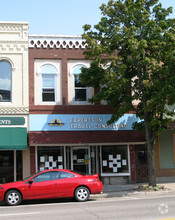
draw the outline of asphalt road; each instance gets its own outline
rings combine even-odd
[[[26,202],[19,206],[13,207],[6,206],[2,203],[0,203],[0,220],[37,220],[84,220],[88,219],[90,220],[97,219],[106,220],[110,219],[127,220],[175,220],[175,194],[170,194],[151,196],[140,196],[136,194],[135,195],[122,197],[104,198],[91,199],[90,201],[83,203],[78,203],[71,199],[65,200],[35,201]]]

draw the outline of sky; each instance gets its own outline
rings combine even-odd
[[[0,16],[0,21],[24,21],[29,23],[29,34],[35,34],[58,35],[81,35],[83,32],[83,25],[87,24],[96,25],[100,20],[101,16],[101,12],[99,8],[103,3],[107,4],[108,0],[26,0],[28,1],[20,0],[0,0],[0,5],[1,9]],[[159,0],[164,8],[172,6],[174,11],[171,17],[175,17],[175,0]]]

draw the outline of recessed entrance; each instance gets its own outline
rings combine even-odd
[[[88,147],[72,147],[71,158],[71,169],[74,171],[78,172],[82,174],[89,174],[91,173],[90,168],[90,148]]]
[[[136,174],[137,182],[139,183],[143,182],[147,182],[148,180],[148,165],[147,154],[147,150],[145,145],[136,145],[135,148],[136,164]]]

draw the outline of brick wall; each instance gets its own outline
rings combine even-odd
[[[74,48],[70,49],[54,48],[50,49],[49,47],[47,48],[39,48],[33,47],[35,48],[29,48],[29,103],[29,108],[30,114],[110,114],[113,112],[111,107],[104,105],[74,105],[68,105],[68,90],[67,73],[68,75],[67,64],[68,60],[83,60],[86,58],[83,54],[84,50],[82,49],[76,49]],[[62,105],[58,105],[50,106],[46,105],[39,106],[34,104],[34,63],[35,59],[61,59],[62,65]]]

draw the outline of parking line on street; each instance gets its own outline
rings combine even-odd
[[[158,219],[161,220],[175,220],[175,218],[169,218],[167,219]]]
[[[4,214],[0,214],[0,217],[5,217],[14,216],[27,215],[31,215],[40,214],[40,212],[32,212],[30,213],[18,213]]]

